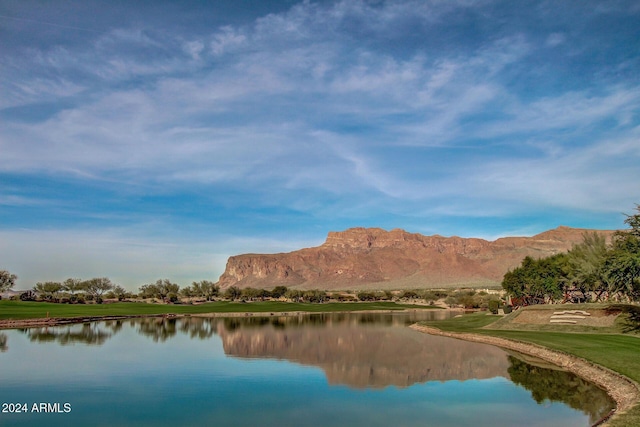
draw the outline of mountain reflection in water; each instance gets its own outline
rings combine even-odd
[[[242,319],[229,319],[217,328],[227,355],[244,358],[267,358],[284,359],[302,364],[320,367],[325,372],[329,383],[346,385],[353,388],[381,388],[389,386],[407,387],[413,384],[434,381],[485,379],[499,376],[508,377],[509,362],[504,351],[496,347],[423,334],[409,329],[398,318],[399,327],[393,327],[393,318],[388,316],[377,323],[371,316],[345,315],[340,318],[330,317],[318,323],[318,318],[278,318],[256,327],[255,323],[242,324]]]

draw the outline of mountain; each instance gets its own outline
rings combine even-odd
[[[562,226],[530,237],[506,237],[491,241],[478,238],[444,237],[439,235],[427,236],[398,229],[388,231],[378,228],[354,228],[339,232],[329,232],[327,239],[321,246],[302,249],[288,253],[268,254],[246,254],[229,257],[225,270],[218,282],[222,289],[232,286],[263,288],[268,289],[280,285],[300,289],[397,289],[447,287],[466,285],[498,285],[508,270],[517,267],[525,256],[538,258],[568,251],[575,244],[582,242],[584,233],[596,231],[609,239],[614,231],[580,229]]]

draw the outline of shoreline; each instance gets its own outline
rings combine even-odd
[[[58,326],[99,321],[122,320],[140,318],[187,318],[191,317],[202,318],[235,317],[278,317],[285,316],[289,317],[305,315],[326,314],[345,314],[352,313],[361,314],[365,313],[378,314],[385,314],[417,312],[423,309],[411,309],[397,310],[389,309],[387,310],[360,310],[338,311],[329,311],[317,312],[313,311],[261,312],[221,312],[199,313],[175,313],[153,314],[117,315],[93,316],[61,317],[36,318],[24,319],[4,319],[0,320],[0,330],[7,329],[17,329],[41,327]]]
[[[435,328],[416,324],[408,326],[417,331],[424,333],[492,345],[541,359],[560,367],[581,377],[599,386],[614,400],[616,407],[608,414],[592,426],[599,426],[606,425],[613,418],[627,411],[640,402],[640,386],[634,381],[605,367],[593,363],[579,357],[534,344],[502,338],[469,333],[448,332]]]

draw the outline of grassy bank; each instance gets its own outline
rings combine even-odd
[[[447,320],[421,323],[449,332],[460,332],[487,335],[536,344],[552,349],[571,354],[608,368],[640,383],[640,336],[627,334],[615,333],[610,330],[606,333],[590,332],[586,333],[491,329],[501,317],[488,315],[484,313],[475,313]],[[636,405],[633,409],[622,415],[613,419],[608,426],[623,427],[640,426],[640,405]],[[499,321],[503,324],[509,318]]]
[[[308,312],[368,311],[379,310],[427,309],[431,307],[388,302],[379,302],[309,303],[295,303],[275,301],[253,302],[248,303],[221,301],[195,305],[182,305],[156,304],[136,302],[125,302],[105,304],[79,304],[75,305],[38,302],[6,301],[0,301],[0,319],[26,319],[50,317],[55,318],[136,315],[180,314],[228,313],[247,312],[251,313],[286,312],[293,312],[297,311]]]

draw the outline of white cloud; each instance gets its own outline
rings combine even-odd
[[[633,198],[638,196],[637,187],[638,172],[636,166],[640,161],[640,149],[633,135],[620,138],[606,139],[586,148],[578,147],[571,149],[567,148],[558,154],[535,159],[515,158],[507,158],[491,161],[468,170],[469,175],[464,188],[465,193],[490,200],[509,200],[513,203],[520,203],[524,210],[531,206],[543,206],[601,212],[620,212],[633,203]]]
[[[230,26],[225,26],[221,28],[219,32],[214,35],[211,44],[211,50],[214,55],[221,55],[225,53],[228,53],[244,45],[247,40],[246,36],[237,30]]]
[[[493,137],[506,134],[513,134],[521,132],[540,132],[565,128],[580,130],[587,129],[601,121],[614,119],[620,124],[628,124],[630,116],[640,107],[640,87],[613,87],[604,89],[602,94],[594,95],[584,92],[571,92],[552,97],[548,97],[525,104],[521,102],[511,105],[509,112],[512,118],[504,121],[492,123],[481,127],[481,132],[488,137]]]
[[[346,210],[368,205],[385,212],[409,212],[452,196],[501,204],[505,202],[582,208],[592,203],[619,207],[628,197],[623,194],[638,175],[630,166],[615,167],[615,160],[636,157],[637,130],[632,130],[640,104],[640,88],[629,84],[604,83],[542,96],[516,89],[509,83],[521,76],[515,70],[539,66],[527,59],[536,52],[535,37],[522,33],[501,34],[455,47],[443,34],[439,50],[420,45],[400,51],[384,44],[413,28],[430,29],[443,21],[451,10],[480,7],[482,3],[437,1],[391,2],[342,1],[330,4],[303,2],[284,13],[268,15],[246,25],[217,27],[210,35],[176,34],[132,28],[109,31],[87,47],[58,46],[7,59],[9,66],[2,71],[6,96],[0,102],[10,106],[75,98],[56,113],[34,124],[4,119],[0,133],[0,171],[15,173],[59,173],[112,181],[116,187],[129,180],[150,188],[224,183],[230,191],[260,193],[262,199],[306,210],[318,207],[311,199],[331,195],[336,200],[331,206]],[[412,175],[404,172],[404,163],[416,163],[407,147],[420,148],[426,166]],[[561,49],[567,42],[563,32],[543,36],[541,43]],[[453,210],[461,211],[470,204],[455,204]],[[572,189],[570,195],[562,195],[556,188]],[[495,211],[484,206],[477,210],[493,215]],[[4,197],[5,202],[20,203],[20,199]],[[535,159],[520,152],[535,151]]]
[[[200,56],[203,51],[205,47],[204,42],[200,40],[195,40],[193,41],[185,42],[183,45],[183,50],[194,60],[199,60]]]

